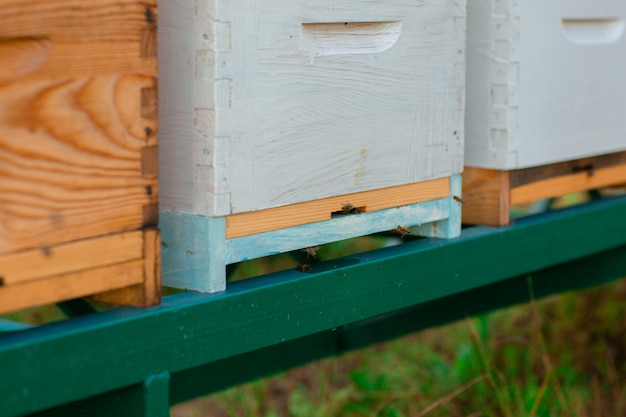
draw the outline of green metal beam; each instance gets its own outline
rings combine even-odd
[[[136,384],[92,397],[86,400],[76,402],[41,413],[36,414],[37,417],[122,417],[126,416],[139,417],[169,417],[169,373],[163,372],[157,375],[149,375],[142,384]]]
[[[173,400],[183,397],[177,393],[178,373],[275,346],[282,342],[295,341],[378,316],[428,305],[456,294],[466,302],[471,290],[604,252],[613,254],[606,262],[618,264],[626,255],[626,198],[616,198],[522,220],[507,228],[476,227],[464,230],[462,237],[451,241],[425,239],[407,242],[403,245],[317,264],[311,273],[288,271],[231,284],[226,292],[214,295],[182,294],[166,298],[161,306],[142,310],[127,308],[77,318],[32,329],[0,335],[0,416],[24,415],[144,382],[149,376],[170,372]],[[354,332],[352,342],[345,336],[346,343],[360,345]],[[626,273],[620,264],[613,273]],[[222,377],[217,373],[208,375],[206,379]],[[264,372],[250,372],[260,377]],[[441,321],[433,317],[433,325]]]
[[[499,282],[398,311],[332,330],[318,333],[277,345],[271,346],[172,374],[170,397],[170,403],[175,404],[241,384],[259,377],[281,372],[316,360],[372,345],[431,327],[448,323],[471,316],[529,301],[528,276],[524,275]],[[542,270],[531,275],[536,299],[563,292],[598,285],[626,275],[626,245],[612,250]]]

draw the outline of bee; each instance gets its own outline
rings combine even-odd
[[[465,201],[460,197],[455,195],[454,197],[453,195],[453,199],[461,204],[465,204]]]
[[[320,249],[319,246],[314,246],[316,247],[307,247],[304,249],[301,250],[305,252],[306,252],[306,259],[309,259],[310,257],[315,259],[317,256],[317,251]]]
[[[352,204],[348,202],[349,203],[344,203],[341,208],[341,212],[345,213],[343,214],[347,214],[349,213],[355,208]]]
[[[593,163],[592,165],[591,163],[583,166],[576,166],[572,168],[572,172],[575,173],[586,172],[588,176],[588,177],[592,177],[595,173]]]
[[[402,238],[406,235],[411,233],[411,231],[407,228],[401,225],[398,225],[397,230],[400,234],[401,239]]]
[[[311,265],[307,264],[300,264],[302,265],[298,265],[296,269],[302,272],[305,272],[312,269]]]
[[[340,211],[336,212],[339,214],[360,214],[364,211],[360,208],[356,207],[352,204],[348,202],[349,203],[343,203]]]

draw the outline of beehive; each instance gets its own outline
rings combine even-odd
[[[626,3],[614,0],[591,2],[579,0],[504,2],[490,0],[468,3],[467,40],[467,80],[466,143],[464,185],[465,200],[464,223],[508,224],[508,206],[533,200],[626,181],[626,171],[619,153],[626,150],[626,127],[623,116],[626,110],[626,78],[623,74],[626,66],[626,40],[623,33]],[[524,190],[514,190],[524,185]]]
[[[0,0],[0,313],[96,294],[100,300],[135,305],[150,305],[158,302],[160,295],[160,239],[156,229],[158,209],[156,118],[156,1],[102,0],[83,2],[72,0],[52,0],[45,2]]]
[[[463,135],[465,2],[461,0],[428,0],[415,5],[397,0],[336,2],[329,0],[308,1],[300,0],[245,1],[235,4],[226,0],[162,2],[159,31],[160,84],[161,200],[166,285],[209,291],[224,289],[223,264],[398,227],[424,224],[423,233],[453,238],[459,233],[457,176],[462,171]],[[331,217],[347,203],[362,209],[359,216]]]

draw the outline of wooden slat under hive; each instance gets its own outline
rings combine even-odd
[[[63,244],[52,247],[25,251],[14,254],[0,256],[0,314],[80,297],[94,296],[96,300],[117,304],[144,306],[157,304],[160,299],[160,242],[158,229],[147,229]]]
[[[533,202],[541,199],[557,197],[570,193],[621,185],[626,183],[626,152],[610,154],[518,170],[505,171],[471,167],[466,167],[463,176],[463,198],[466,203],[463,208],[463,222],[469,224],[477,224],[498,226],[510,223],[509,211],[511,206]]]
[[[160,215],[160,227],[163,232],[163,283],[167,286],[209,293],[223,291],[226,287],[225,265],[243,261],[385,231],[408,229],[413,235],[453,239],[459,236],[461,227],[461,179],[458,174],[450,177],[350,194],[225,217],[211,217],[162,211]],[[343,208],[349,205],[355,210]]]
[[[340,212],[343,206],[350,204],[363,213],[370,212],[448,197],[450,193],[450,182],[449,177],[421,182],[356,193],[343,196],[339,196],[257,211],[226,216],[226,238],[228,239],[323,221],[330,220],[333,213]]]
[[[131,304],[147,305],[158,302],[158,265],[154,264],[160,258],[149,247],[158,246],[159,234],[154,228],[158,222],[157,141],[157,121],[156,0],[96,0],[88,2],[53,0],[45,2],[0,0],[0,275],[4,284],[0,288],[0,312],[137,285],[144,289],[143,301],[127,300]]]

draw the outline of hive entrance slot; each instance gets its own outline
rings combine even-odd
[[[343,204],[340,210],[335,211],[331,212],[331,217],[350,215],[359,214],[366,212],[366,206],[362,206],[358,207],[353,205],[349,203],[344,203],[346,204]]]

